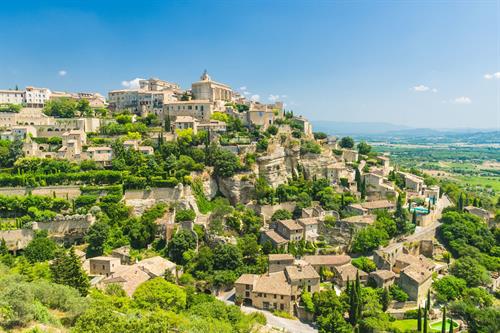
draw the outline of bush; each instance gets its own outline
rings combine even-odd
[[[152,309],[159,308],[176,312],[183,310],[186,306],[186,294],[184,290],[175,284],[165,281],[163,278],[157,277],[142,284],[137,288],[133,295],[135,305],[144,309]]]
[[[176,210],[175,221],[175,222],[190,221],[194,221],[196,217],[196,213],[191,209],[182,209],[177,211]]]

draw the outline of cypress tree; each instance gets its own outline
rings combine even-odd
[[[420,332],[422,331],[422,317],[421,319],[422,315],[421,308],[419,305],[417,315],[417,331]]]
[[[464,200],[462,192],[461,194],[460,192],[459,197],[457,203],[458,209],[459,211],[463,211],[464,205]]]
[[[412,216],[412,224],[417,225],[417,214],[416,210],[414,210]]]
[[[428,207],[428,214],[430,214],[431,210],[431,202],[429,198]]]
[[[408,212],[411,213],[411,200],[408,200]]]
[[[361,183],[361,189],[360,194],[361,192],[361,198],[364,199],[366,198],[366,183],[364,179],[363,179]]]
[[[427,295],[426,308],[427,312],[429,312],[431,307],[431,295],[430,290],[429,288]]]
[[[442,324],[441,333],[446,333],[446,307],[443,307],[442,316]]]
[[[0,241],[0,255],[4,255],[8,253],[8,248],[6,244],[6,242],[4,238],[3,237]]]
[[[382,310],[385,312],[387,309],[389,305],[390,299],[390,295],[389,291],[387,287],[385,287],[382,293],[381,298]]]
[[[424,309],[424,316],[423,327],[424,325],[423,329],[423,333],[427,333],[428,331],[428,316],[427,309]]]
[[[450,319],[449,333],[453,333],[454,331],[453,325],[453,321],[450,315],[449,321]]]

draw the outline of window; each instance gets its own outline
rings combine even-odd
[[[281,297],[282,301],[284,298],[284,296],[282,294]]]
[[[262,297],[262,293],[258,293],[258,297]]]
[[[274,295],[274,299],[278,298],[277,297],[277,295]]]

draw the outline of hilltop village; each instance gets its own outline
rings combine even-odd
[[[93,299],[88,308],[66,314],[70,325],[77,333],[94,324],[115,331],[133,330],[131,321],[115,327],[125,319],[116,314],[122,312],[139,321],[124,304],[132,302],[151,317],[171,322],[170,331],[196,331],[190,324],[216,332],[272,331],[274,326],[289,332],[324,332],[423,331],[447,331],[494,332],[499,312],[491,307],[500,286],[498,232],[494,213],[482,208],[480,201],[442,188],[436,179],[415,169],[403,169],[391,164],[390,156],[377,153],[369,144],[314,131],[310,122],[278,101],[268,104],[246,98],[225,84],[214,81],[206,71],[189,89],[155,78],[139,80],[137,88],[109,91],[107,98],[97,93],[72,93],[32,87],[0,91],[0,254],[2,272],[14,271],[32,284],[41,279],[75,288],[83,299]],[[8,300],[0,300],[0,309],[9,309],[9,317],[0,313],[0,325],[8,329],[39,318],[35,315],[25,319]],[[206,302],[225,309],[225,315],[193,312],[195,307]],[[107,298],[121,299],[99,307],[93,303]],[[234,304],[241,310],[236,320],[228,314]],[[156,304],[167,313],[157,314],[146,304]],[[94,321],[98,312],[105,313],[98,325]],[[74,267],[74,271],[64,273],[65,267]],[[200,316],[211,322],[198,322]]]

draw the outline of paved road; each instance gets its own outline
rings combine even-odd
[[[283,332],[296,333],[317,333],[317,330],[311,326],[301,322],[298,320],[294,320],[278,317],[274,315],[270,312],[257,309],[253,307],[245,306],[241,306],[241,310],[245,313],[249,313],[258,312],[263,313],[267,320],[267,325],[283,330]],[[233,298],[234,300],[234,288],[232,291],[218,297],[221,300],[229,304],[234,305]]]

